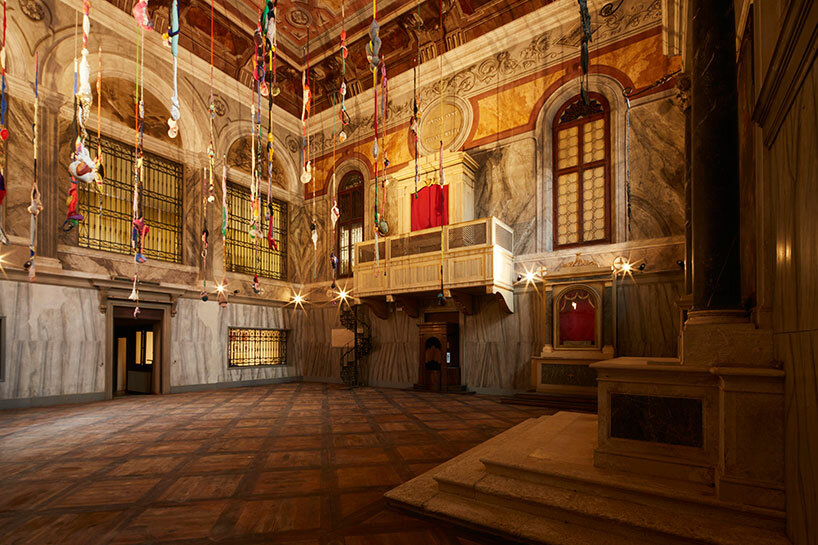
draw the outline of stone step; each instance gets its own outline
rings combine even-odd
[[[427,501],[421,514],[450,522],[499,537],[506,543],[544,543],[550,545],[646,545],[650,542],[636,541],[593,528],[578,526],[565,521],[548,519],[525,513],[514,509],[475,501],[458,496],[442,493]]]
[[[554,408],[564,411],[575,411],[597,413],[597,396],[569,395],[538,393],[531,393],[517,393],[512,396],[505,396],[500,398],[500,403],[507,404],[533,406]]]
[[[744,526],[752,526],[781,532],[785,525],[785,516],[783,512],[719,501],[712,487],[688,481],[645,476],[624,472],[597,468],[594,464],[593,453],[597,438],[596,416],[571,413],[558,413],[549,420],[540,421],[531,429],[524,448],[520,444],[512,445],[500,452],[487,451],[479,458],[488,475],[528,482],[545,487],[557,488],[639,504],[643,503],[693,517],[715,517],[722,521]]]
[[[709,516],[688,516],[668,509],[620,500],[488,474],[483,470],[467,472],[459,467],[457,472],[443,472],[436,477],[441,494],[435,498],[441,508],[455,496],[474,504],[507,509],[545,521],[564,523],[574,528],[591,528],[602,533],[604,540],[592,542],[600,545],[608,543],[612,535],[634,544],[655,545],[745,545],[749,543],[756,545],[791,545],[783,533],[756,527],[737,524]],[[426,504],[427,510],[436,503]]]

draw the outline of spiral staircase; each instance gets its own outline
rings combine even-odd
[[[343,353],[340,359],[340,373],[343,383],[350,387],[363,386],[366,374],[362,372],[362,360],[368,356],[372,349],[370,325],[362,319],[359,312],[359,305],[341,310],[340,321],[343,327],[353,332],[354,336],[354,342]]]

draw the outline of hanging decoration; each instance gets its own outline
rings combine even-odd
[[[143,186],[143,163],[144,159],[143,144],[144,118],[144,31],[152,28],[152,23],[147,20],[147,1],[143,9],[139,14],[137,10],[138,4],[134,9],[134,15],[137,20],[137,52],[136,59],[137,73],[135,91],[135,141],[132,216],[132,248],[134,252],[134,269],[132,293],[130,297],[136,304],[133,317],[137,318],[140,312],[139,303],[138,276],[138,265],[146,261],[144,254],[144,245],[149,229],[143,216],[141,197]]]
[[[170,138],[175,138],[178,134],[178,122],[180,118],[180,109],[178,95],[177,78],[178,56],[178,44],[180,32],[180,25],[178,0],[170,0],[169,13],[170,22],[168,32],[163,35],[166,44],[170,46],[173,58],[173,94],[171,98],[170,117],[168,120],[168,134]]]
[[[581,39],[581,57],[580,64],[582,73],[580,78],[581,88],[581,96],[584,104],[588,105],[590,102],[588,94],[589,51],[589,46],[592,39],[591,24],[591,20],[587,4],[587,0],[578,0],[580,14],[582,38]]]
[[[138,26],[141,30],[148,31],[153,30],[153,22],[149,19],[148,4],[148,0],[140,0],[133,6],[132,13],[136,21]]]
[[[260,13],[256,32],[254,36],[254,54],[253,58],[255,87],[251,91],[251,111],[252,115],[251,136],[252,169],[250,186],[251,192],[251,217],[249,235],[253,244],[253,268],[257,272],[258,262],[258,249],[259,239],[263,236],[260,223],[261,207],[260,191],[261,171],[261,98],[265,93],[269,94],[267,87],[264,66],[264,49],[266,37],[262,29],[262,23],[264,16]],[[261,290],[258,276],[256,272],[251,287],[255,294],[259,294]]]
[[[9,244],[9,241],[3,229],[2,214],[2,204],[6,195],[5,173],[6,155],[7,151],[6,147],[6,143],[9,137],[9,132],[5,125],[7,108],[6,91],[5,64],[6,56],[5,48],[6,42],[7,14],[7,1],[3,0],[3,14],[2,45],[0,45],[0,150],[0,244]]]
[[[379,162],[378,129],[378,112],[379,108],[378,101],[377,84],[378,68],[381,61],[380,54],[381,40],[379,36],[379,25],[377,21],[377,0],[373,0],[373,18],[369,28],[370,41],[366,44],[366,51],[373,80],[374,110],[374,135],[372,153],[374,161],[374,172],[375,176],[374,183],[375,190],[374,203],[374,223],[373,227],[375,242],[375,267],[374,272],[376,278],[380,275],[379,237],[380,217],[378,208]]]
[[[30,281],[34,281],[36,277],[35,265],[37,230],[37,219],[39,214],[43,208],[38,187],[38,121],[39,112],[38,81],[39,64],[38,52],[35,52],[35,73],[34,96],[33,137],[32,139],[33,149],[33,181],[31,191],[30,204],[27,210],[30,215],[30,226],[29,259],[23,266],[28,272],[28,277]]]
[[[307,125],[310,112],[311,102],[311,93],[309,77],[309,46],[307,46],[307,65],[305,69],[302,73],[302,112],[301,116],[302,134],[302,155],[301,159],[302,165],[302,173],[300,177],[301,184],[307,185],[312,180],[311,165],[309,158],[309,139],[307,131]]]
[[[445,31],[443,17],[443,0],[440,0],[439,23],[441,48],[438,55],[440,71],[439,75],[440,127],[439,154],[439,184],[442,189],[445,184],[445,180],[443,164],[443,145],[444,129],[443,100],[444,96],[443,87],[443,55],[445,51]],[[444,230],[441,221],[440,286],[440,290],[437,296],[438,305],[442,306],[445,305],[444,281],[444,265],[445,261],[444,246]],[[447,199],[440,198],[438,202],[439,204],[439,213],[442,219],[444,213],[443,206],[448,206]]]
[[[348,49],[346,45],[346,40],[347,34],[345,28],[345,5],[342,0],[342,28],[340,36],[341,62],[342,62],[341,81],[339,92],[341,106],[340,113],[341,129],[338,135],[338,139],[339,143],[344,143],[347,139],[347,135],[344,128],[349,124],[350,120],[346,110],[345,101],[347,90],[345,77],[346,69],[345,61],[348,56]]]
[[[227,227],[229,218],[227,188],[227,172],[226,155],[223,167],[222,182],[221,186],[222,190],[222,224],[221,229],[223,253],[222,254],[222,271],[223,273],[221,282],[217,287],[218,302],[221,307],[226,307],[228,302],[226,290],[227,281],[226,276],[227,264],[226,266],[227,252],[223,250],[227,249]]]
[[[419,7],[419,0],[416,3],[417,14],[416,17],[417,24],[416,37],[416,53],[413,66],[413,114],[410,120],[410,126],[411,138],[414,148],[414,198],[418,199],[419,164],[420,160],[419,151],[419,128],[420,116],[417,86],[420,59],[420,27],[421,21]]]
[[[200,297],[205,303],[208,299],[207,284],[207,259],[209,243],[209,233],[207,219],[207,193],[208,173],[207,168],[203,168],[203,188],[202,209],[203,225],[201,237],[202,245],[201,258],[202,256],[202,289],[200,293]]]
[[[381,132],[381,147],[383,151],[383,156],[381,184],[381,195],[382,203],[377,228],[381,236],[387,236],[389,230],[386,218],[387,208],[387,188],[389,181],[386,175],[386,171],[390,164],[388,157],[388,152],[385,141],[388,110],[388,79],[387,79],[385,58],[382,58],[380,63],[381,79],[381,93],[380,112],[383,129]]]
[[[67,202],[68,207],[66,219],[63,225],[63,231],[69,231],[85,218],[78,212],[78,182],[89,183],[96,180],[97,190],[101,192],[103,183],[103,170],[101,166],[101,152],[99,146],[97,152],[97,162],[92,159],[87,148],[87,123],[93,103],[93,96],[90,83],[90,67],[88,59],[89,52],[87,48],[90,29],[90,0],[83,0],[82,5],[83,16],[82,27],[82,41],[81,58],[78,62],[75,52],[74,94],[74,114],[75,144],[72,154],[72,161],[69,165],[69,171],[71,178],[71,185]],[[98,73],[97,87],[101,86]]]
[[[267,239],[268,249],[278,250],[278,244],[273,235],[274,212],[271,199],[272,191],[274,152],[274,145],[273,128],[274,124],[273,111],[274,97],[281,93],[277,81],[277,1],[267,0],[260,20],[262,33],[266,38],[267,55],[265,56],[272,73],[271,89],[268,95],[268,133],[267,137],[268,165],[267,203],[265,217],[267,224]]]
[[[215,158],[216,154],[214,142],[214,123],[216,112],[213,89],[214,73],[214,9],[213,0],[211,0],[210,9],[211,14],[210,27],[210,89],[209,112],[209,143],[208,147],[209,171],[209,180],[207,198],[208,203],[215,202],[213,176],[214,178]]]

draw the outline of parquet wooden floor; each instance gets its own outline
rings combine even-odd
[[[163,396],[137,396],[96,403],[0,412],[0,544],[9,545],[197,544],[201,543],[242,544],[268,543],[310,545],[467,545],[497,541],[388,509],[382,497],[384,492],[527,418],[547,413],[547,409],[502,405],[490,397],[434,394],[375,388],[348,390],[331,384],[292,383]]]

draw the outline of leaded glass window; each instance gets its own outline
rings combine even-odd
[[[553,153],[554,247],[562,247],[610,241],[610,119],[608,102],[602,95],[590,93],[587,105],[579,95],[570,100],[558,111],[553,124]]]

